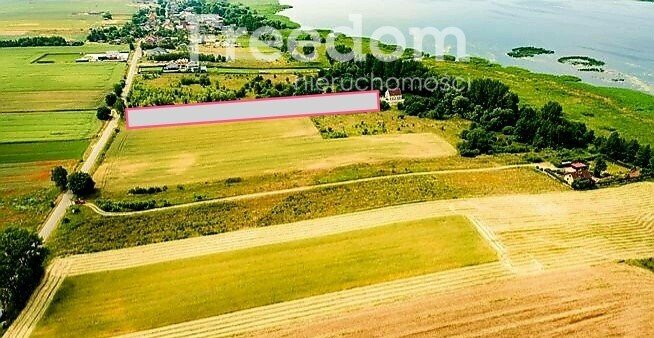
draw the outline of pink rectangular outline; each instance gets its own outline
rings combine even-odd
[[[216,124],[251,121],[294,118],[305,117],[311,117],[329,115],[342,115],[355,114],[369,112],[377,112],[381,111],[381,95],[379,90],[369,90],[367,91],[344,92],[324,94],[314,94],[293,96],[235,100],[231,101],[207,102],[177,105],[173,104],[169,105],[151,106],[145,107],[127,108],[125,112],[126,129],[131,130],[180,126]],[[377,97],[377,107],[373,110],[339,111],[329,112],[320,112],[294,115],[280,116],[272,116],[249,118],[226,120],[217,120],[196,122],[164,124],[147,126],[134,127],[130,126],[129,111],[135,111],[154,110],[164,108],[192,106],[196,106],[213,105],[217,106],[222,105],[239,104],[244,102],[282,100],[292,100],[299,98],[334,96],[364,94],[367,93],[376,93]]]

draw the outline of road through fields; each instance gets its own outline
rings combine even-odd
[[[82,165],[79,171],[89,173],[94,167],[97,162],[100,158],[103,151],[111,140],[115,130],[118,126],[119,120],[114,113],[114,118],[106,124],[99,139],[90,148],[90,153]],[[50,236],[65,214],[69,206],[72,205],[74,197],[72,191],[66,191],[60,198],[44,223],[39,230],[39,234],[43,241],[47,241]],[[138,43],[131,59],[124,89],[121,98],[125,100],[131,88],[135,76],[138,70],[138,63],[142,53],[139,42]]]

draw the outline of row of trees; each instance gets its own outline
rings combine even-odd
[[[4,328],[18,315],[29,299],[30,295],[38,285],[44,273],[44,262],[47,255],[47,251],[38,235],[27,230],[16,228],[7,228],[0,233],[0,323]]]
[[[85,43],[82,41],[69,41],[62,37],[58,36],[51,36],[47,37],[24,37],[12,40],[0,40],[0,48],[7,47],[25,47],[48,46],[80,46]]]
[[[91,194],[95,191],[95,183],[92,178],[88,173],[76,172],[69,175],[66,169],[60,165],[51,169],[51,181],[61,190],[70,189],[76,196],[83,196]]]
[[[119,114],[122,117],[126,108],[123,100],[121,96],[125,86],[125,81],[121,79],[121,81],[115,84],[112,92],[111,92],[105,96],[105,105],[98,107],[96,114],[96,116],[99,120],[106,121],[111,119],[112,108],[116,110]]]
[[[649,169],[650,171],[654,171],[654,156],[650,145],[642,145],[636,140],[632,140],[628,141],[624,138],[620,136],[618,132],[613,132],[608,138],[603,136],[597,137],[594,142],[594,145],[600,154],[612,160],[625,163],[642,168]]]
[[[150,106],[174,104],[184,104],[202,102],[227,101],[234,100],[245,97],[246,92],[242,90],[237,91],[219,87],[219,84],[211,85],[209,78],[204,79],[198,75],[197,80],[194,78],[186,77],[165,87],[153,87],[142,81],[136,81],[128,98],[129,106]],[[198,88],[197,86],[185,86],[181,84],[183,79],[187,84],[202,83],[206,85]]]

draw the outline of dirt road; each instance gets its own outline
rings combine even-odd
[[[108,212],[101,209],[96,205],[92,203],[88,203],[85,205],[98,214],[106,217],[127,216],[132,216],[141,214],[152,213],[167,210],[185,208],[189,207],[239,201],[286,194],[295,193],[354,184],[375,181],[385,180],[391,178],[398,178],[424,176],[442,175],[464,173],[470,173],[509,170],[510,169],[535,167],[536,164],[524,164],[520,165],[511,165],[485,168],[471,169],[458,169],[400,174],[381,176],[345,181],[307,186],[271,191],[234,196],[224,198],[200,201],[141,211],[123,212]]]

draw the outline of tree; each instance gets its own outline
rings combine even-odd
[[[126,81],[122,80],[120,82],[115,84],[113,88],[113,90],[116,95],[117,96],[121,96],[126,83],[124,82]]]
[[[624,160],[629,163],[634,163],[635,161],[636,156],[641,147],[638,141],[636,140],[632,140],[626,144],[625,154],[624,156]]]
[[[125,110],[126,109],[124,101],[122,99],[118,99],[114,105],[114,109],[118,112],[121,118],[125,117],[124,116]]]
[[[88,173],[77,172],[72,174],[68,178],[68,187],[74,194],[78,196],[82,196],[90,194],[95,190],[95,183],[92,178]]]
[[[102,106],[97,109],[97,113],[96,115],[99,120],[106,121],[111,119],[111,109],[106,106]]]
[[[107,106],[109,107],[113,107],[117,100],[117,95],[113,92],[106,95],[105,100]]]
[[[595,162],[594,170],[593,171],[593,175],[596,177],[601,177],[603,172],[608,168],[607,164],[604,160],[603,157],[599,156]]]
[[[32,233],[25,229],[13,228],[8,228],[0,233],[0,314],[2,321],[14,319],[27,302],[31,294],[38,284],[44,272],[43,265],[47,252],[37,234]]]
[[[651,147],[652,146],[649,145],[641,147],[636,155],[636,156],[634,164],[639,167],[643,168],[648,167],[652,158],[652,152]]]
[[[53,181],[57,187],[58,187],[62,190],[66,189],[67,183],[67,179],[68,173],[66,169],[61,166],[56,166],[58,167],[54,167],[51,171],[51,181]]]
[[[613,132],[605,142],[602,146],[601,153],[604,154],[610,158],[616,160],[623,160],[624,155],[626,151],[626,147],[624,139],[621,138],[617,132]]]
[[[386,111],[390,109],[391,108],[389,104],[389,103],[384,100],[381,100],[380,105],[381,112],[382,111]]]

